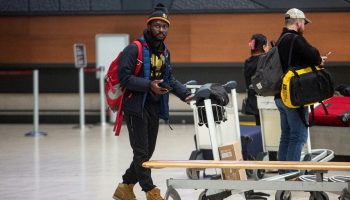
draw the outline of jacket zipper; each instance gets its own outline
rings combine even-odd
[[[130,117],[130,126],[132,133],[134,130],[133,123],[133,119],[131,114]]]

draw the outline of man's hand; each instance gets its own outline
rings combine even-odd
[[[190,95],[185,98],[185,101],[188,105],[194,98],[194,94],[192,94]]]
[[[328,58],[327,56],[321,56],[322,62],[321,61],[321,66],[323,66],[325,62]]]
[[[328,58],[328,56],[332,54],[332,52],[331,51],[327,52],[324,56],[321,56],[322,62],[321,61],[321,66],[323,66],[325,62]]]
[[[151,83],[151,90],[155,93],[161,95],[166,93],[169,92],[166,88],[163,88],[158,85],[159,84],[163,82],[163,80],[153,80]]]

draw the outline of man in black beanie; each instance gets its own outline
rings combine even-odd
[[[191,99],[189,90],[182,84],[173,77],[170,64],[170,55],[168,50],[164,44],[164,41],[167,35],[170,23],[167,10],[162,4],[158,4],[152,12],[147,21],[147,29],[143,32],[143,36],[138,40],[142,43],[143,61],[137,61],[138,49],[137,45],[133,43],[129,45],[124,49],[118,65],[118,75],[121,86],[126,88],[127,90],[124,96],[122,105],[129,134],[130,143],[133,150],[133,161],[123,176],[123,182],[119,184],[113,196],[114,199],[121,200],[133,200],[137,198],[132,190],[137,181],[146,193],[147,200],[163,200],[160,194],[160,191],[153,183],[150,169],[142,167],[142,163],[149,160],[153,153],[155,148],[159,125],[159,118],[168,121],[169,117],[169,108],[168,104],[169,96],[169,92],[171,92],[183,101],[188,101]],[[138,76],[134,75],[135,67],[137,62],[142,62],[142,67]]]

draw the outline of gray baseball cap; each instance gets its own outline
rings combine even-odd
[[[285,14],[285,19],[303,19],[305,20],[305,24],[310,23],[311,23],[311,19],[310,21],[305,15],[304,12],[296,8],[291,8],[293,9],[289,9]]]

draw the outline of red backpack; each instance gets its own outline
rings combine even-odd
[[[111,63],[107,73],[105,77],[105,95],[108,106],[113,112],[117,111],[116,119],[115,122],[113,130],[114,131],[116,136],[119,136],[123,120],[122,103],[123,97],[126,91],[126,88],[122,88],[120,85],[118,77],[118,64],[121,56],[123,52],[120,52],[116,59]],[[138,50],[138,54],[136,67],[134,73],[136,77],[139,73],[141,69],[142,65],[142,45],[140,41],[136,40],[136,41],[132,42],[137,45]]]

